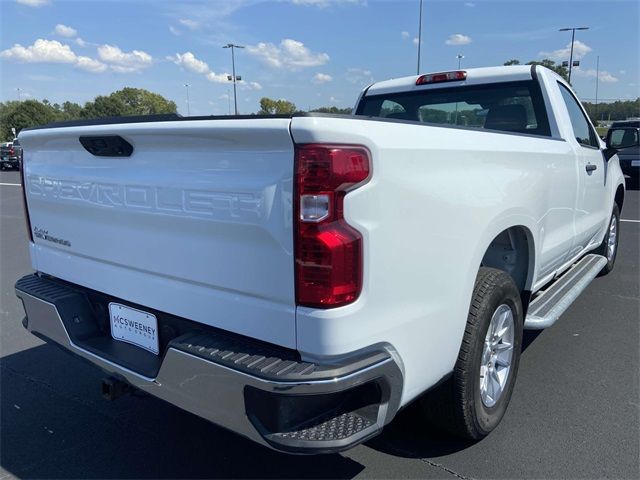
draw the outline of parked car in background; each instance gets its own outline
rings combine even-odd
[[[632,181],[636,183],[640,181],[640,148],[638,144],[640,133],[640,120],[631,120],[627,121],[614,122],[608,132],[607,137],[612,146],[618,150],[617,155],[619,159],[621,168],[624,174],[631,177]]]
[[[22,147],[19,141],[17,139],[12,142],[8,142],[4,143],[0,147],[0,170],[11,169],[19,169],[20,162],[22,157]]]

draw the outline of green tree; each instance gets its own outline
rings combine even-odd
[[[82,118],[95,118],[120,116],[143,115],[174,113],[178,110],[175,102],[169,100],[158,94],[142,89],[127,87],[106,96],[99,96],[95,98],[93,102],[87,102],[81,112]]]
[[[78,119],[82,118],[82,108],[79,104],[69,101],[65,101],[62,105],[60,109],[61,117],[65,120],[71,120]]]
[[[526,65],[540,65],[550,69],[555,72],[566,80],[568,80],[568,69],[560,64],[560,65],[556,64],[553,60],[548,59],[544,59],[540,61],[535,61],[537,60],[527,62]],[[521,62],[517,59],[511,59],[504,63],[505,66],[516,65],[521,65]]]
[[[8,102],[0,108],[0,137],[4,141],[13,139],[11,128],[15,128],[17,134],[24,128],[43,125],[53,122],[57,120],[57,115],[55,109],[48,104],[34,100],[26,100],[21,102]]]
[[[620,100],[612,102],[599,103],[596,107],[596,104],[591,102],[582,102],[589,116],[595,125],[597,125],[599,121],[609,121],[624,120],[630,118],[636,118],[640,117],[640,98],[636,98],[635,100]]]
[[[120,101],[124,104],[131,115],[146,115],[159,114],[176,113],[177,109],[176,103],[167,99],[160,95],[144,89],[128,87],[113,93],[110,96]]]
[[[277,114],[290,115],[296,112],[296,108],[295,104],[286,100],[282,99],[278,100],[274,100],[267,97],[263,97],[260,101],[260,106],[261,108],[257,115],[268,115]]]
[[[346,115],[351,114],[352,110],[351,108],[339,108],[335,106],[330,106],[332,107],[322,107],[311,110],[311,112],[325,113],[334,114],[342,114]]]
[[[94,118],[115,117],[131,115],[134,115],[121,100],[112,96],[98,96],[91,102],[87,102],[81,111],[82,118],[90,119]]]

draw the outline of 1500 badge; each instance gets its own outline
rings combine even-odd
[[[48,230],[41,229],[37,227],[34,227],[34,237],[64,246],[69,247],[71,246],[71,242],[67,240],[56,237],[49,234]]]

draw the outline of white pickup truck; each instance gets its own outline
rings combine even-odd
[[[523,329],[550,327],[593,278],[614,268],[625,182],[614,150],[602,143],[567,82],[542,67],[509,66],[413,76],[375,83],[363,91],[351,116],[305,114],[283,117],[140,117],[57,124],[20,132],[24,150],[23,179],[33,274],[18,280],[16,290],[26,309],[25,328],[102,368],[110,377],[102,385],[106,396],[115,397],[128,386],[144,391],[276,450],[295,453],[333,452],[347,449],[378,434],[400,409],[419,397],[425,416],[460,436],[478,440],[495,428],[505,413],[516,379]]]

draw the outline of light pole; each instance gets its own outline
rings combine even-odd
[[[458,59],[458,71],[461,67],[461,61],[464,57],[465,59],[464,55],[459,54],[455,57]]]
[[[578,30],[587,30],[590,28],[588,27],[568,27],[566,28],[562,28],[558,30],[561,31],[572,31],[572,36],[570,53],[569,68],[568,82],[571,83],[571,77],[573,62],[573,55],[575,36],[575,31]]]
[[[598,121],[598,96],[599,76],[599,56],[597,56],[596,76],[596,80],[595,101],[595,112],[596,124]]]
[[[417,63],[417,70],[416,74],[419,75],[420,73],[420,69],[421,49],[422,27],[422,22],[423,4],[423,0],[420,0],[419,17],[419,29],[418,40]]]
[[[18,100],[20,103],[21,99],[21,93],[22,89],[20,87],[16,88],[16,89],[18,93]]]
[[[235,75],[235,67],[234,48],[246,48],[243,46],[237,45],[230,43],[221,48],[230,48],[232,55],[232,76],[230,79],[228,76],[228,80],[233,81],[234,99],[235,115],[238,115],[237,100],[236,85],[236,81],[241,79],[241,77]]]
[[[190,84],[186,83],[185,82],[184,86],[186,89],[187,108],[188,112],[188,116],[190,116],[190,105],[189,94],[189,90]]]

